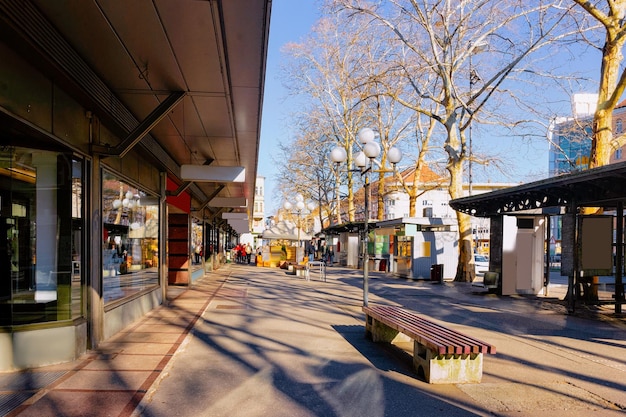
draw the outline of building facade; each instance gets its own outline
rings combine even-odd
[[[98,6],[93,2],[76,2],[71,9],[61,2],[29,0],[18,2],[0,1],[0,238],[0,371],[30,368],[73,360],[164,302],[168,285],[188,285],[218,265],[225,246],[249,229],[249,223],[236,220],[251,213],[256,164],[269,19],[270,0],[249,0],[245,9],[237,1],[225,3],[182,1],[173,6],[139,0],[135,2],[114,1]]]

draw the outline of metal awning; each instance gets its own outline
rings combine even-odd
[[[351,233],[356,233],[362,231],[364,228],[364,222],[345,222],[347,223],[338,224],[327,227],[322,230],[322,232],[328,235],[335,235],[346,232]],[[370,228],[373,228],[373,224],[370,222]]]
[[[612,208],[619,202],[626,202],[626,161],[584,171],[572,173],[478,195],[451,200],[449,205],[455,210],[478,217],[486,217],[559,207],[582,206]]]

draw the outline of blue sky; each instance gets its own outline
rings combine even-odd
[[[290,112],[289,106],[285,103],[286,96],[280,77],[281,48],[286,44],[292,42],[298,42],[308,33],[319,17],[316,0],[273,0],[272,5],[270,26],[269,47],[267,61],[265,87],[262,118],[259,160],[257,174],[266,178],[265,203],[265,209],[266,215],[272,215],[275,210],[280,207],[281,201],[273,201],[273,194],[276,187],[274,161],[275,155],[278,151],[278,142],[286,142],[289,136],[287,117]]]

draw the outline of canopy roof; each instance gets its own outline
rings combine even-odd
[[[481,217],[487,217],[539,209],[574,206],[579,207],[587,206],[594,207],[615,208],[618,202],[626,203],[626,161],[615,164],[563,175],[504,189],[478,195],[456,199],[450,202],[450,206],[458,211]]]
[[[295,224],[291,222],[287,221],[280,221],[268,229],[264,230],[261,236],[264,239],[268,239],[299,240],[311,240],[312,236],[300,229],[300,231]]]

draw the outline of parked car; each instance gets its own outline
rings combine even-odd
[[[486,256],[478,254],[474,254],[475,271],[475,275],[478,276],[483,276],[485,272],[489,271],[489,260]]]

